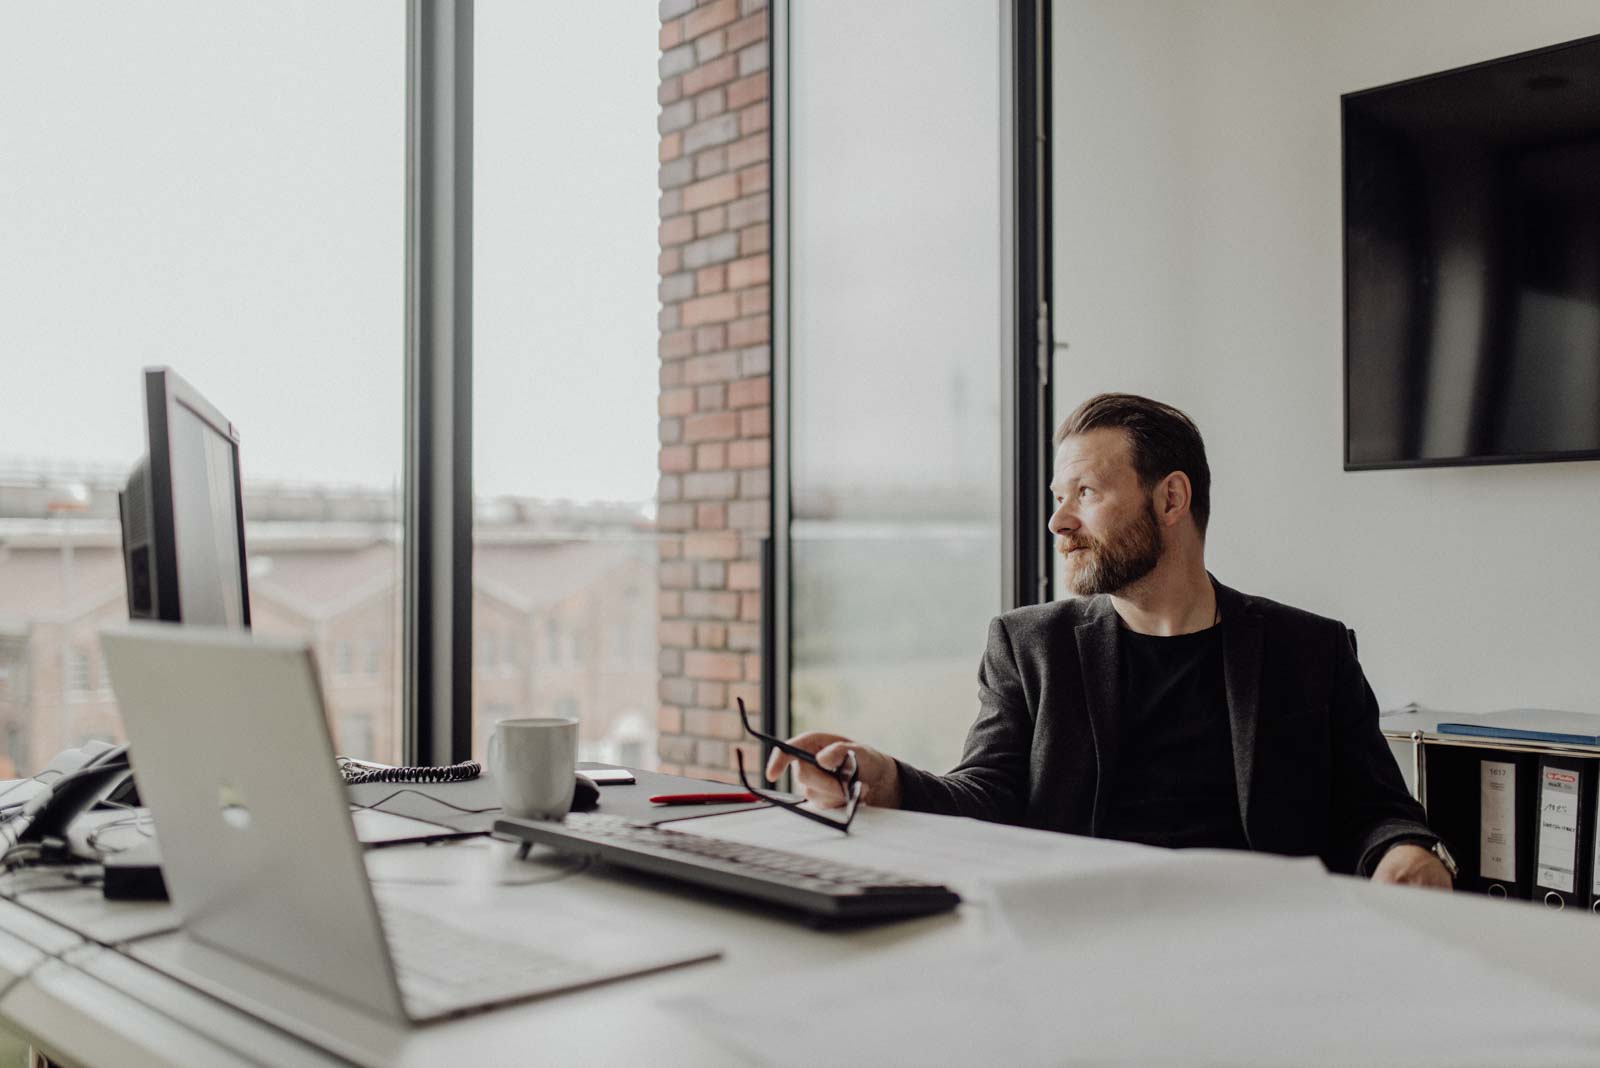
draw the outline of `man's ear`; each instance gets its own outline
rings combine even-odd
[[[1158,483],[1153,494],[1153,504],[1157,517],[1163,526],[1173,527],[1184,517],[1189,514],[1192,500],[1192,486],[1187,475],[1181,471],[1173,471]]]

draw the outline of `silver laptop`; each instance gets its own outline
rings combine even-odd
[[[273,1007],[292,1016],[308,988],[386,1019],[422,1022],[500,1003],[537,997],[719,956],[716,950],[642,939],[635,943],[549,925],[538,948],[471,930],[465,925],[377,900],[347,810],[346,792],[336,768],[313,653],[303,641],[258,637],[232,630],[164,624],[127,624],[101,630],[105,656],[131,747],[141,798],[151,811],[160,837],[164,878],[187,939],[201,950],[186,959],[212,983],[253,1003],[273,1000],[272,988],[242,979],[253,967],[302,986]]]

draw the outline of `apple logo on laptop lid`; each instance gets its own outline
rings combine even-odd
[[[241,832],[250,828],[251,816],[249,809],[245,804],[242,796],[236,788],[224,783],[219,789],[219,803],[224,822]]]

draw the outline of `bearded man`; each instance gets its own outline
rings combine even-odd
[[[1391,882],[1450,888],[1455,865],[1406,788],[1378,727],[1376,701],[1357,661],[1351,634],[1341,622],[1230,589],[1206,572],[1203,553],[1210,508],[1210,474],[1199,429],[1184,413],[1166,404],[1128,394],[1103,394],[1085,401],[1058,429],[1051,487],[1057,506],[1049,521],[1074,598],[1007,612],[992,621],[979,673],[980,714],[969,732],[961,764],[944,776],[917,769],[864,744],[827,732],[807,732],[791,740],[831,770],[855,753],[865,802],[1171,847],[1234,848],[1319,857],[1329,870]],[[775,750],[766,769],[770,780],[793,761],[808,799],[829,807],[844,802],[837,779]]]

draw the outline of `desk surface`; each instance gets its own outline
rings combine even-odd
[[[779,812],[733,814],[694,821],[729,837],[775,839],[787,849],[899,868],[951,883],[968,899],[955,914],[853,931],[817,931],[773,912],[708,900],[657,881],[605,869],[575,873],[565,860],[541,856],[519,863],[510,844],[481,839],[448,845],[384,849],[368,854],[371,877],[415,906],[443,914],[512,917],[531,926],[561,916],[564,922],[661,924],[723,946],[724,959],[415,1029],[393,1027],[332,1007],[310,1026],[274,1026],[182,984],[181,948],[165,906],[107,903],[94,888],[34,890],[8,876],[0,909],[0,1014],[45,1049],[73,1062],[89,1064],[430,1064],[623,1063],[748,1064],[760,1059],[669,1003],[676,998],[767,990],[779,997],[857,964],[897,960],[910,951],[926,960],[958,957],[996,945],[1002,924],[987,873],[1004,880],[1048,873],[1116,874],[1181,882],[1204,861],[1150,848],[909,813],[863,809],[850,838]],[[1534,982],[1576,998],[1555,1016],[1576,1043],[1600,1033],[1600,995],[1589,977],[1600,951],[1600,920],[1464,895],[1375,887],[1331,876],[1317,876],[1440,945],[1461,947],[1493,960],[1508,984]],[[1098,935],[1139,947],[1142,925],[1113,923]],[[1417,1026],[1427,1026],[1426,994],[1418,992]],[[1174,1033],[1171,1057],[1181,1063],[1184,1035]],[[1207,960],[1195,960],[1194,981],[1205,982]],[[1494,1006],[1496,990],[1483,990],[1486,1012]],[[1250,1005],[1240,1004],[1240,1025],[1252,1019]],[[939,1050],[906,1050],[936,1061]],[[1065,892],[1064,918],[1075,897]]]

